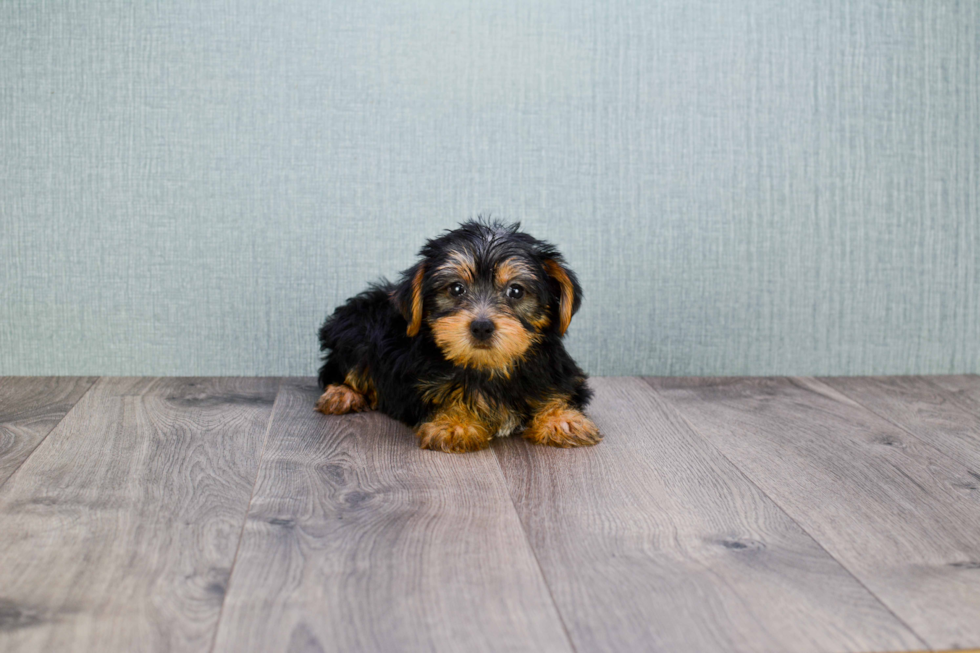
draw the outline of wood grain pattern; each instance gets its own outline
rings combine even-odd
[[[494,447],[514,501],[577,651],[858,651],[921,648],[925,646],[869,592],[710,445],[690,430],[639,378],[592,379],[597,394],[589,412],[607,437],[598,447],[567,451],[536,447],[515,439]]]
[[[720,450],[933,648],[958,649],[980,643],[980,491],[974,470],[955,461],[864,408],[836,390],[813,379],[647,379],[650,384],[701,434]]]
[[[965,408],[975,414],[980,414],[980,375],[949,375],[947,376],[932,376],[922,377],[931,383],[940,387],[950,394],[953,399]]]
[[[211,644],[279,381],[264,379],[115,379],[100,379],[0,491],[0,651],[95,651],[102,653],[138,651],[206,651]]]
[[[245,651],[571,651],[562,625],[525,538],[491,451],[457,455],[420,450],[409,429],[376,412],[327,417],[312,410],[319,393],[313,379],[286,382],[281,390],[219,628],[215,651],[238,653]]]
[[[0,377],[0,487],[7,480],[93,384],[98,377]]]
[[[980,476],[980,412],[974,412],[963,406],[971,400],[966,393],[958,397],[924,377],[895,376],[891,377],[849,377],[821,378],[820,381],[835,388],[878,415],[911,433],[925,443],[963,463]]]

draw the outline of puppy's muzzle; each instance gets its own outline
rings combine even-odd
[[[495,325],[493,321],[485,318],[479,318],[474,320],[470,324],[470,332],[476,342],[483,344],[488,343],[492,337],[495,330]]]

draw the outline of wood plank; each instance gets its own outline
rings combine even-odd
[[[980,414],[980,376],[974,375],[948,375],[944,376],[928,376],[923,378],[946,391],[956,401],[963,407],[975,414]]]
[[[954,649],[980,644],[980,492],[970,468],[956,462],[864,408],[836,390],[813,379],[648,379],[649,383],[699,431],[933,648]]]
[[[980,412],[972,412],[961,405],[967,397],[956,397],[924,377],[894,376],[890,377],[839,377],[818,379],[843,393],[878,415],[911,433],[925,443],[965,464],[980,476]]]
[[[904,653],[980,653],[980,649],[967,649],[945,650],[939,650],[929,649],[931,650],[915,651],[909,651]],[[876,652],[879,653],[894,653],[892,652]]]
[[[0,651],[19,651],[206,651],[212,642],[278,384],[275,379],[102,379],[84,397],[0,491]]]
[[[563,451],[530,445],[516,438],[495,448],[514,501],[577,651],[862,651],[924,648],[917,637],[728,461],[696,434],[639,378],[592,379],[596,395],[589,412],[606,436],[598,447]]]
[[[420,450],[409,429],[376,412],[328,418],[312,410],[319,393],[313,379],[283,383],[219,628],[215,650],[229,652],[280,650],[343,651],[570,651],[568,641],[514,510],[491,451],[455,455]]]
[[[980,653],[980,649],[957,649],[955,650],[944,650],[940,651],[934,650],[923,651],[905,652],[908,653]],[[892,653],[890,652],[880,652],[883,653]]]
[[[80,398],[96,381],[98,377],[0,377],[0,487],[4,483],[64,417]]]

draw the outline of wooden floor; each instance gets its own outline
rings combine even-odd
[[[598,447],[567,451],[533,446],[517,438],[498,441],[487,451],[463,455],[420,451],[409,429],[375,413],[328,418],[312,410],[318,391],[311,379],[241,378],[0,378],[0,651],[222,651],[680,651],[890,651],[980,648],[980,377],[595,379],[596,398],[589,412],[607,437]]]

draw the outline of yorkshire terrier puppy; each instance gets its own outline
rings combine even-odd
[[[602,438],[595,424],[581,412],[592,394],[586,382],[587,376],[564,349],[562,339],[583,298],[579,283],[555,247],[518,230],[520,225],[471,221],[426,243],[420,252],[421,260],[403,273],[398,284],[382,281],[338,307],[318,331],[321,350],[326,352],[318,379],[324,391],[315,408],[329,416],[376,409],[413,427],[422,448],[456,453],[487,448],[492,438],[520,432],[531,442],[559,447],[594,445]]]

